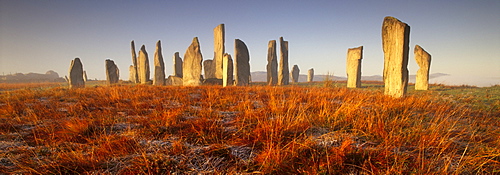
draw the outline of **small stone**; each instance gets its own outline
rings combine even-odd
[[[298,66],[299,65],[294,65],[291,72],[292,76],[292,83],[298,83],[299,79],[299,76],[300,70]]]
[[[359,46],[361,47],[353,48],[349,48],[347,54],[347,64],[346,68],[347,72],[347,87],[350,88],[360,88],[361,86],[361,64],[363,52],[363,46]]]
[[[111,59],[106,59],[105,62],[106,69],[106,73],[107,83],[110,84],[114,84],[118,83],[119,79],[119,70],[117,66],[114,62],[115,61],[109,60]]]
[[[223,83],[223,87],[230,86],[234,85],[233,84],[233,61],[231,57],[231,55],[226,53],[225,55],[224,53],[223,64],[223,79],[222,77]]]
[[[314,69],[312,68],[308,70],[307,81],[308,82],[312,82],[314,78]]]

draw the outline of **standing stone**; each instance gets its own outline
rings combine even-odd
[[[184,55],[183,70],[183,85],[186,86],[198,86],[202,84],[201,78],[202,64],[203,59],[199,42],[197,37],[194,37],[192,42],[191,44],[187,49]]]
[[[312,82],[314,77],[314,69],[312,68],[308,70],[307,78],[307,82]]]
[[[111,59],[106,59],[105,62],[106,69],[106,73],[107,83],[110,84],[114,84],[118,83],[119,79],[119,70],[117,66],[114,62],[115,61],[109,60]]]
[[[86,81],[88,80],[86,71],[83,71],[83,76],[84,82],[88,82]]]
[[[143,44],[139,52],[138,63],[138,69],[137,75],[138,73],[139,82],[142,84],[147,84],[149,80],[150,76],[150,71],[149,62],[148,53],[147,53],[144,45]]]
[[[250,61],[249,53],[248,49],[244,42],[238,39],[235,39],[235,67],[234,65],[235,71],[235,84],[238,86],[245,86],[249,85],[250,77],[250,68],[249,59]]]
[[[222,79],[223,75],[223,56],[225,52],[225,29],[224,24],[221,24],[216,27],[215,27],[213,31],[214,33],[214,59],[213,57],[214,62],[212,63],[214,68],[213,72],[214,76],[214,78],[221,79]]]
[[[416,77],[415,90],[427,90],[429,89],[429,85],[428,80],[429,82],[429,76],[431,59],[431,55],[420,46],[416,45],[414,49],[414,53],[416,61],[419,66]]]
[[[289,83],[289,76],[288,57],[288,41],[284,41],[282,36],[281,38],[280,36],[280,59],[278,77],[278,85],[288,85]]]
[[[204,62],[203,60],[204,77],[206,79],[211,79],[216,78],[215,76],[216,68],[214,62],[215,64],[214,60],[205,60]]]
[[[406,94],[408,82],[408,71],[407,67],[408,63],[409,45],[410,26],[404,23],[393,17],[388,16],[384,18],[382,29],[382,42],[384,54],[384,69],[383,76],[385,87],[384,94],[394,97],[402,97]]]
[[[350,88],[360,88],[361,86],[361,64],[363,52],[363,46],[359,46],[361,47],[353,48],[349,48],[347,54],[347,64],[346,68],[347,72],[347,87]]]
[[[179,52],[175,52],[174,56],[173,57],[174,71],[174,75],[175,77],[179,77],[182,78],[183,76],[183,62],[180,56],[179,57]]]
[[[233,84],[233,61],[230,54],[225,53],[224,55],[223,62],[223,79],[222,77],[223,83],[223,87],[230,86],[234,85]]]
[[[69,87],[73,89],[74,88],[84,88],[85,86],[85,82],[83,78],[83,66],[79,58],[75,58],[75,59],[71,61],[69,69],[69,76],[68,80],[69,84]]]
[[[136,71],[135,67],[132,65],[130,65],[129,68],[129,81],[133,83],[137,82],[136,81],[136,79],[135,79],[137,74]]]
[[[267,81],[268,85],[276,85],[278,81],[278,73],[277,66],[278,68],[276,49],[276,40],[270,40],[268,44],[268,49],[267,62],[268,60],[267,69]]]
[[[294,83],[298,83],[300,70],[298,66],[299,65],[294,65],[291,72],[292,76],[292,82]]]
[[[129,79],[134,83],[139,83],[138,70],[138,63],[136,54],[135,49],[135,44],[133,39],[131,42],[131,52],[132,56],[133,70],[129,72],[133,74],[132,78]]]
[[[154,65],[155,69],[154,70],[155,72],[153,80],[153,85],[165,85],[165,69],[164,62],[162,54],[161,42],[159,39],[156,44],[156,46],[154,58]]]

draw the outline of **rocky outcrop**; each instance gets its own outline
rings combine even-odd
[[[409,43],[410,30],[410,26],[404,23],[393,17],[384,17],[384,21],[382,27],[382,42],[384,54],[384,69],[383,76],[385,87],[384,94],[394,97],[402,97],[406,94],[408,82],[408,71],[407,67],[408,63]]]
[[[150,71],[148,54],[146,50],[144,45],[143,44],[139,52],[138,63],[138,73],[139,82],[142,84],[147,84],[150,79]]]
[[[278,80],[278,66],[276,50],[276,40],[270,40],[268,44],[267,66],[267,81],[268,85],[272,85],[273,86],[277,84]]]
[[[299,65],[294,65],[291,72],[292,76],[292,83],[298,83],[299,79],[299,76],[300,70],[298,66]]]
[[[175,52],[173,58],[174,72],[174,76],[182,78],[183,76],[183,62],[180,56],[179,57],[179,52]]]
[[[156,44],[156,47],[154,57],[154,72],[155,70],[153,81],[153,85],[165,85],[165,69],[164,62],[163,58],[162,53],[161,41],[159,39]]]
[[[353,48],[349,48],[347,54],[346,70],[347,74],[347,87],[350,88],[360,88],[361,86],[361,64],[363,52],[363,46],[359,46],[361,47]]]
[[[214,76],[214,78],[221,79],[222,79],[223,75],[223,56],[225,52],[225,28],[224,24],[221,24],[216,27],[215,27],[213,31],[214,33],[214,59],[213,57],[214,62],[212,63],[214,68],[213,72]]]
[[[233,84],[233,61],[231,57],[231,55],[226,53],[223,58],[223,79],[222,77],[223,83],[223,87],[230,86],[234,85]]]
[[[283,37],[280,37],[280,60],[279,64],[278,81],[278,85],[288,85],[289,83],[289,76],[288,57],[288,41],[284,41]]]
[[[118,83],[119,79],[119,70],[117,66],[114,62],[115,61],[109,60],[111,59],[106,59],[105,61],[106,71],[106,75],[107,83],[110,84],[114,84]]]
[[[314,78],[314,69],[312,68],[308,70],[307,78],[307,82],[312,82]]]
[[[414,49],[414,53],[415,59],[417,63],[419,66],[416,76],[415,86],[415,90],[428,90],[429,88],[429,76],[431,60],[431,55],[420,46],[416,45]]]
[[[249,85],[250,81],[250,68],[249,59],[250,61],[249,53],[248,49],[244,42],[238,39],[235,39],[235,66],[234,64],[235,72],[235,85],[240,86],[245,86]]]
[[[135,48],[135,44],[133,39],[131,42],[131,47],[132,63],[133,69],[131,69],[129,70],[131,75],[129,79],[133,83],[139,83],[138,70],[138,63]]]
[[[194,37],[192,42],[191,44],[187,49],[184,55],[183,70],[183,85],[186,86],[198,86],[202,84],[201,75],[202,67],[202,63],[203,59],[199,42],[197,37]]]
[[[181,86],[183,85],[183,81],[181,77],[173,76],[169,76],[166,81],[166,85],[175,86]]]
[[[75,59],[71,61],[69,69],[69,75],[68,80],[69,84],[69,88],[84,88],[85,86],[85,82],[83,78],[83,65],[79,58],[75,58]]]

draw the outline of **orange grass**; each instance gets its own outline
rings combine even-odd
[[[385,96],[379,91],[328,87],[271,87],[267,86],[235,87],[202,86],[198,87],[158,87],[137,85],[123,86],[119,85],[78,89],[53,88],[49,89],[26,89],[0,92],[0,173],[61,174],[142,174],[199,173],[334,174],[354,173],[359,174],[473,174],[480,173],[489,174],[500,173],[500,111],[483,111],[464,104],[451,102],[429,93],[421,93],[398,99]]]

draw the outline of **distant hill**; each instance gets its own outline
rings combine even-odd
[[[252,81],[255,82],[266,82],[267,80],[267,73],[264,71],[258,71],[254,72],[251,72]],[[383,76],[379,75],[372,75],[370,76],[362,76],[361,80],[368,81],[383,81]],[[343,81],[347,80],[347,77],[335,76],[330,76],[328,77],[330,80],[337,81]],[[313,81],[323,81],[327,79],[327,75],[314,75]],[[441,73],[432,73],[434,74],[430,74],[430,79],[445,76],[449,76],[449,74]],[[299,74],[299,82],[306,82],[307,80],[307,75],[303,74]],[[415,79],[416,75],[410,75],[409,80],[409,82],[415,82]]]
[[[60,77],[59,76],[57,72],[50,70],[45,73],[46,74],[34,73],[28,73],[26,74],[20,73],[5,75],[0,75],[0,83],[25,83],[46,82],[65,82],[65,79]]]

